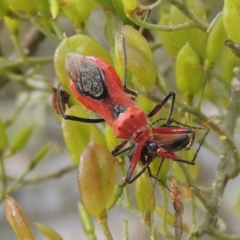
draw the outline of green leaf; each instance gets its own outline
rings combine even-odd
[[[51,228],[47,226],[40,223],[35,223],[35,224],[44,236],[45,236],[50,240],[62,240],[63,238],[56,232]]]
[[[11,151],[14,153],[23,149],[28,142],[32,134],[33,130],[33,125],[29,126],[28,126],[19,131],[14,137],[11,143]]]
[[[79,201],[78,203],[78,208],[79,214],[83,229],[85,233],[88,237],[88,239],[96,239],[94,232],[94,225],[92,220],[90,216],[83,205]]]
[[[46,155],[50,149],[53,145],[52,143],[48,143],[42,147],[34,156],[30,164],[31,164],[31,169],[33,169]]]
[[[5,127],[0,117],[0,137],[1,135],[0,140],[0,150],[1,150],[5,149],[8,145],[8,139],[5,129]]]

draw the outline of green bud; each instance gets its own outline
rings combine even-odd
[[[79,201],[78,203],[78,209],[81,222],[81,224],[86,235],[88,239],[96,239],[94,232],[94,225],[92,220],[85,208]]]
[[[103,219],[107,217],[106,209],[110,204],[112,200],[112,196],[114,192],[114,187],[116,179],[115,165],[115,161],[111,153],[107,148],[94,142],[90,142],[83,152],[81,156],[79,165],[78,184],[83,204],[89,214],[95,216],[99,219]]]
[[[12,35],[16,35],[16,36],[18,35],[19,27],[19,21],[15,19],[11,18],[7,16],[4,17],[4,22]]]
[[[231,39],[235,42],[238,43],[240,43],[240,33],[239,29],[240,17],[240,1],[238,0],[226,0],[224,1],[223,14],[223,23],[226,31],[230,38]]]
[[[40,15],[42,15],[48,18],[49,17],[50,9],[49,0],[43,0],[39,1],[36,1],[36,5],[35,6],[38,12],[42,14]]]
[[[18,240],[33,240],[35,239],[31,228],[27,217],[21,208],[16,201],[12,198],[7,196],[6,198],[5,207],[5,213],[7,220],[15,232],[16,235]]]
[[[66,16],[74,22],[77,26],[81,26],[81,24],[85,22],[88,18],[90,16],[93,5],[93,4],[92,0],[65,0],[63,5],[62,8],[63,11]]]
[[[8,145],[8,138],[6,133],[4,124],[1,119],[0,117],[0,137],[1,135],[0,140],[0,150],[1,150],[5,149]]]
[[[130,24],[130,20],[127,18],[125,13],[124,10],[123,4],[121,0],[111,0],[111,3],[114,9],[118,16],[122,21],[125,24]]]
[[[212,67],[220,53],[226,39],[226,33],[223,24],[223,14],[221,11],[214,20],[212,24],[211,25],[209,34],[206,47],[206,51],[207,65],[208,67]]]
[[[35,223],[35,224],[41,232],[43,235],[47,237],[47,239],[52,240],[62,240],[63,238],[55,231],[51,228],[47,226],[40,223]]]
[[[136,30],[131,27],[127,25],[123,27],[121,32],[124,34],[125,40],[128,68],[133,77],[133,81],[145,87],[151,87],[155,83],[156,77],[156,70],[154,64],[152,53],[149,45],[145,38]],[[122,39],[122,35],[118,34],[116,38],[117,43],[116,44],[115,54],[116,64],[116,70],[121,78],[123,78],[123,76],[125,65],[125,61],[123,53],[124,53]]]
[[[34,156],[31,162],[30,163],[30,169],[33,169],[46,155],[52,146],[52,143],[48,143],[42,147]]]
[[[220,58],[219,65],[220,63],[220,70],[226,83],[227,83],[229,86],[232,81],[232,80],[235,75],[233,71],[233,69],[239,65],[239,59],[229,47],[224,46],[223,49],[222,54]]]
[[[178,51],[188,42],[193,49],[199,56],[204,57],[205,53],[205,47],[207,38],[207,34],[203,31],[199,29],[193,28],[181,29],[183,30],[171,31],[161,33],[160,37],[164,35],[165,39],[169,38],[169,41],[165,40],[161,42],[168,52],[175,55],[172,57],[176,57]],[[164,25],[169,26],[173,26],[186,23],[190,20],[177,8],[174,6],[172,4],[169,13],[169,19],[167,23],[167,17],[163,15],[165,19],[164,23],[162,19],[159,21]],[[186,0],[188,8],[192,11],[194,15],[204,22],[206,22],[206,16],[205,7],[201,0]],[[164,9],[165,14],[168,14],[168,10]]]
[[[36,8],[36,2],[37,2],[39,1],[31,0],[32,1],[26,0],[8,0],[9,7],[14,11],[23,11],[29,14],[34,14],[32,13],[36,11],[35,6]]]
[[[53,19],[54,19],[58,16],[60,7],[59,8],[59,4],[58,0],[48,0],[50,8],[50,11]]]
[[[125,14],[126,13],[131,13],[135,10],[138,5],[138,4],[137,0],[121,0],[124,7]]]
[[[107,50],[102,47],[98,42],[89,37],[85,35],[79,34],[78,34],[69,38],[65,37],[55,52],[54,61],[54,66],[57,77],[60,82],[66,90],[66,91],[70,93],[71,91],[69,86],[70,84],[69,77],[65,67],[66,57],[67,53],[73,52],[81,54],[87,56],[91,56],[100,57],[111,65],[113,66],[113,63],[110,55]]]
[[[179,52],[176,59],[176,67],[175,71],[176,77],[175,81],[178,88],[180,92],[186,96],[192,97],[195,93],[199,91],[202,85],[203,73],[203,69],[201,65],[200,60],[198,56],[189,45],[188,42]]]
[[[112,6],[112,1],[116,1],[114,0],[94,0],[94,2],[96,2],[104,7],[106,7],[107,8]]]
[[[161,42],[164,48],[173,56],[177,56],[178,50],[179,52],[179,47],[175,45],[171,38],[171,33],[170,33],[166,31],[159,31],[159,36],[161,40]],[[164,26],[164,25],[168,25],[170,18],[170,10],[169,6],[161,8],[160,14],[161,18],[160,17],[159,25]]]
[[[14,153],[23,149],[28,142],[32,134],[33,129],[33,125],[26,127],[19,131],[14,137],[11,143],[11,151]]]

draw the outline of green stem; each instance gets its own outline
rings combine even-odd
[[[191,231],[195,231],[196,229],[196,204],[195,199],[194,190],[193,188],[189,189],[191,190]]]
[[[25,64],[27,62],[27,58],[22,49],[22,48],[19,43],[19,40],[16,35],[11,35],[12,40],[15,48]]]
[[[8,187],[6,191],[6,195],[8,195],[15,190],[18,186],[19,185],[20,185],[25,177],[29,172],[29,171],[28,167],[22,174],[19,178],[18,178]],[[0,203],[5,199],[1,197],[0,199]]]
[[[124,220],[123,223],[123,235],[122,239],[125,240],[129,240],[128,231],[128,221]]]
[[[204,31],[206,31],[208,29],[208,25],[197,18],[197,17],[192,10],[189,9],[186,4],[185,1],[181,2],[177,0],[168,0],[169,2],[177,8],[190,20],[194,27],[196,27]]]
[[[36,16],[31,16],[30,19],[33,24],[46,36],[54,41],[58,43],[62,40],[62,36],[61,38],[53,33],[42,24],[40,20],[42,19],[39,16],[35,15]]]
[[[73,166],[69,166],[54,173],[44,176],[32,179],[24,180],[23,179],[22,183],[24,186],[27,185],[38,183],[49,180],[50,179],[63,177],[62,176],[65,174],[72,171],[77,169],[77,168],[74,164]]]
[[[21,65],[25,64],[25,61],[22,59],[12,59],[10,60],[5,60],[0,62],[0,70],[4,70],[6,68],[16,67]],[[37,64],[35,63],[43,64],[54,61],[52,56],[50,57],[28,57],[27,60],[28,63],[33,63]]]
[[[5,125],[6,127],[13,123],[17,118],[20,113],[21,113],[23,109],[29,101],[30,97],[29,93],[27,96],[22,102],[18,108],[17,108],[12,116],[12,117],[7,120],[6,119]]]
[[[0,162],[1,174],[2,190],[1,194],[0,199],[4,199],[6,194],[7,184],[7,178],[5,168],[3,155],[3,151],[1,149],[0,154]]]
[[[233,137],[233,135],[236,125],[237,118],[239,114],[240,77],[240,72],[239,68],[237,74],[236,72],[237,77],[233,79],[232,83],[232,87],[229,104],[227,110],[223,124],[227,133],[229,137],[227,139],[224,135],[222,138],[220,149],[221,149],[220,156],[220,162],[217,168],[215,180],[213,181],[212,188],[212,194],[211,199],[210,197],[208,201],[211,208],[207,212],[203,221],[199,227],[198,232],[198,236],[202,236],[203,234],[211,232],[215,228],[214,221],[215,217],[217,214],[220,203],[227,183],[229,179],[238,175],[240,171],[240,161],[233,156],[239,154],[236,148],[233,150],[231,143],[227,140]]]
[[[235,162],[240,162],[240,158],[239,153],[235,144],[232,139],[226,131],[218,124],[212,121],[206,124],[214,131],[222,138],[224,138],[225,143],[229,145],[232,154]],[[195,108],[188,106],[183,103],[179,102],[177,102],[177,106],[178,104],[182,109],[182,111],[186,111],[190,113],[196,117],[199,121],[203,122],[203,123],[208,121],[209,120],[207,116],[204,114],[200,112]]]
[[[199,98],[197,105],[197,109],[200,110],[201,105],[202,101],[205,88],[208,81],[210,80],[212,71],[214,69],[211,67],[209,67],[205,65],[204,70],[203,82],[202,85]]]
[[[163,235],[167,237],[171,236],[171,235],[168,229],[167,219],[168,211],[168,200],[167,191],[166,187],[161,184],[158,184],[158,186],[160,190],[162,198],[163,204],[162,222],[162,231]]]
[[[185,164],[181,163],[179,163],[179,166],[183,172],[187,180],[187,181],[192,188],[192,192],[196,193],[195,194],[207,209],[210,207],[208,202],[202,194],[202,193],[193,179],[186,167]]]
[[[128,14],[126,14],[127,17],[137,25],[143,28],[150,29],[150,30],[167,31],[175,31],[184,29],[188,28],[192,28],[195,27],[193,23],[189,21],[188,21],[184,23],[172,26],[168,26],[162,25],[152,24],[144,21],[135,14],[135,12]]]
[[[100,225],[107,240],[113,240],[113,238],[107,223],[107,218],[103,218],[101,219],[97,219],[99,224]]]

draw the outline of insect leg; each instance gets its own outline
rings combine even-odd
[[[101,118],[99,119],[93,119],[83,118],[75,116],[69,115],[65,115],[64,111],[64,107],[62,105],[60,90],[60,83],[58,83],[57,92],[57,105],[59,112],[59,113],[65,120],[69,120],[81,122],[88,123],[98,123],[105,122],[105,120]]]
[[[175,94],[176,96],[175,92],[171,92],[171,90],[162,100],[162,101],[157,104],[147,116],[149,117],[149,118],[153,116],[160,111],[163,107],[164,106],[165,106],[169,99],[172,98],[172,100],[169,111],[168,116],[165,123],[167,126],[170,125],[171,119],[172,114],[175,102]]]
[[[115,156],[116,156],[124,152],[129,150],[131,147],[129,147],[125,149],[124,148],[121,152],[120,150],[127,144],[129,140],[124,140],[118,144],[112,151],[112,155]]]
[[[124,67],[124,86],[123,91],[126,92],[126,93],[131,95],[133,100],[135,100],[137,98],[138,94],[136,91],[131,89],[127,88],[127,73],[128,75],[127,70],[128,63],[127,61],[127,57],[126,46],[125,37],[123,33],[120,33],[122,37],[122,45],[123,51]]]
[[[175,159],[173,161],[181,162],[192,165],[195,165],[195,160],[202,145],[205,139],[209,132],[209,130],[208,128],[200,143],[198,147],[192,160]]]

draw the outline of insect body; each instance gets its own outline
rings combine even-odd
[[[122,83],[119,77],[111,65],[99,58],[88,56],[84,56],[74,53],[68,53],[66,59],[66,67],[70,80],[70,87],[75,96],[84,106],[100,115],[103,119],[96,119],[92,121],[72,116],[65,116],[62,110],[61,115],[66,119],[68,119],[85,122],[100,122],[104,120],[111,126],[116,137],[124,140],[112,151],[115,156],[119,154],[126,144],[130,141],[134,144],[130,151],[130,158],[131,162],[125,179],[126,183],[132,183],[140,174],[132,178],[135,169],[137,164],[140,160],[146,165],[142,172],[147,168],[152,160],[157,156],[187,163],[194,164],[194,162],[178,159],[174,152],[191,146],[195,135],[195,130],[182,126],[171,126],[172,121],[171,118],[175,97],[175,93],[171,92],[158,104],[154,108],[149,114],[145,114],[137,105],[134,100],[127,95],[127,92],[135,96],[134,92],[128,89]],[[157,127],[151,126],[148,122],[148,118],[156,114],[167,102],[172,97],[172,102],[166,122],[163,126]]]

